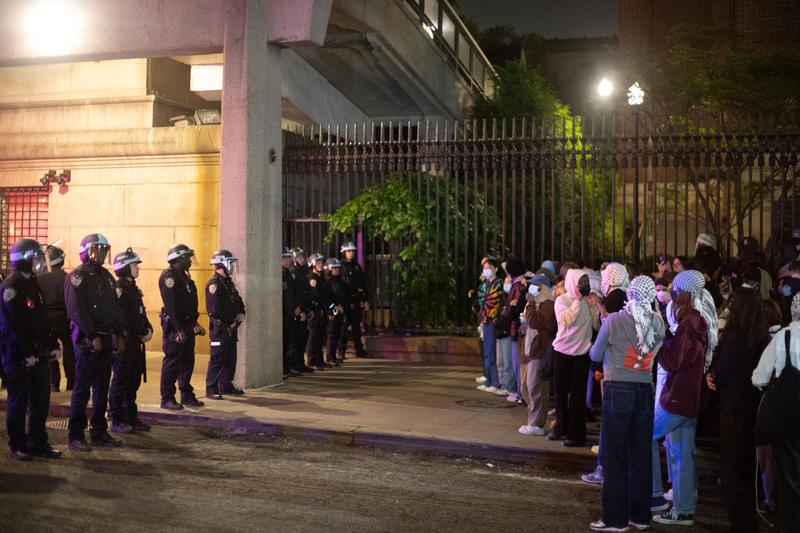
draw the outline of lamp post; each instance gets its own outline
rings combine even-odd
[[[633,250],[632,250],[634,261],[638,263],[640,259],[639,224],[639,154],[640,146],[639,123],[639,107],[644,101],[644,92],[639,85],[638,82],[634,82],[629,88],[627,93],[628,103],[634,110],[634,150],[633,154],[634,174],[633,209],[633,223],[634,227],[633,242]]]

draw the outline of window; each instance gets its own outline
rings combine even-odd
[[[25,237],[34,238],[42,244],[47,244],[48,223],[49,187],[13,187],[9,188],[0,188],[0,270],[7,272],[11,269],[8,260],[8,253],[10,246],[19,239]]]

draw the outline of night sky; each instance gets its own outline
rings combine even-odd
[[[520,33],[536,32],[547,38],[555,38],[618,35],[618,0],[457,0],[460,12],[474,20],[480,29],[498,25],[512,26]]]

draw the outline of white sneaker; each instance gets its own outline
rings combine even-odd
[[[480,384],[484,384],[487,380],[488,379],[484,376],[480,376],[475,378],[476,383]]]
[[[671,489],[669,490],[663,494],[663,498],[668,501],[672,502],[673,500],[673,490]]]
[[[510,393],[507,390],[503,389],[498,389],[493,393],[499,396],[509,396]]]
[[[487,386],[486,392],[492,393],[494,394],[495,392],[496,394],[499,389],[498,388],[493,386],[489,386],[488,388]]]
[[[602,519],[590,523],[590,528],[592,531],[607,532],[624,532],[629,531],[628,527],[621,528],[613,527],[606,525]]]
[[[486,386],[482,384],[476,387],[477,390],[484,391],[488,391],[489,387]]]
[[[536,426],[524,425],[519,428],[518,432],[523,435],[530,436],[542,436],[546,434],[546,432],[542,427]]]
[[[521,398],[517,393],[512,393],[505,399],[509,402],[514,403],[518,402]]]

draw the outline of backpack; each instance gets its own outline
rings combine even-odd
[[[797,407],[800,403],[800,371],[791,364],[789,347],[791,335],[788,328],[785,332],[785,364],[780,376],[776,377],[774,373],[761,399],[758,410],[755,428],[755,440],[757,446],[783,444],[787,438],[795,437],[800,433],[798,426],[800,422],[800,411]]]

